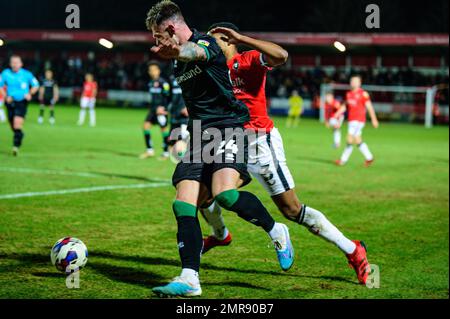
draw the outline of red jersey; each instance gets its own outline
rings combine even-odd
[[[366,102],[370,101],[370,97],[367,92],[360,88],[360,89],[353,91],[348,91],[346,95],[346,104],[348,112],[348,121],[353,121],[366,122]]]
[[[83,97],[92,98],[96,97],[94,95],[94,94],[97,89],[97,82],[93,81],[94,82],[84,82],[83,87]]]
[[[230,70],[230,77],[232,82],[234,95],[248,107],[250,115],[250,121],[243,126],[247,129],[265,129],[267,133],[273,129],[274,125],[268,114],[265,89],[267,73],[270,68],[266,66],[261,53],[255,50],[251,50],[235,55],[232,59],[228,61],[228,66]]]
[[[333,101],[331,103],[325,102],[325,109],[326,111],[325,116],[326,120],[328,120],[334,117],[338,110],[340,109],[341,105],[339,101],[335,99],[333,99]]]

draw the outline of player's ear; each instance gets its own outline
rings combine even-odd
[[[170,24],[169,24],[166,29],[167,32],[169,33],[170,37],[174,37],[173,36],[175,33],[175,29],[174,25]]]

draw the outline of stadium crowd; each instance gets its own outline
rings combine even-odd
[[[35,74],[43,75],[45,69],[51,68],[54,72],[57,81],[61,87],[81,87],[85,74],[89,72],[95,75],[100,88],[106,90],[114,89],[121,90],[147,90],[148,78],[146,67],[151,58],[148,54],[140,61],[126,61],[119,52],[112,57],[96,57],[94,53],[90,52],[83,59],[64,52],[49,59],[41,59],[37,53],[34,57],[25,57],[24,61],[27,68]],[[320,84],[329,82],[348,83],[351,73],[356,72],[362,75],[364,84],[389,85],[426,86],[449,82],[448,74],[444,76],[438,73],[432,75],[408,68],[386,69],[368,68],[349,70],[343,67],[334,69],[331,73],[322,67],[310,68],[291,68],[286,66],[270,72],[267,81],[267,94],[271,97],[288,97],[293,90],[297,90],[305,98],[313,98],[320,94]],[[168,77],[171,72],[170,63],[162,63],[161,65],[164,76]],[[0,61],[0,69],[6,67],[6,57],[1,56]]]

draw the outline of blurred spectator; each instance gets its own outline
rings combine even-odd
[[[43,74],[46,69],[50,68],[54,70],[56,79],[61,87],[82,87],[84,74],[88,72],[95,74],[100,89],[136,90],[147,91],[148,76],[146,70],[151,57],[147,54],[142,61],[136,62],[125,61],[121,53],[117,53],[109,57],[99,57],[93,52],[88,52],[83,60],[80,56],[65,52],[60,53],[50,59],[44,60],[39,57],[41,52],[37,51],[33,58],[24,58],[25,66],[35,74]],[[348,70],[343,67],[339,67],[328,73],[322,68],[318,67],[311,69],[293,69],[286,66],[269,72],[266,85],[268,97],[289,97],[295,89],[303,98],[314,100],[320,93],[320,84],[333,82],[340,83],[347,83],[351,74],[360,73],[365,84],[419,86],[429,86],[441,83],[449,83],[448,75],[436,74],[432,75],[419,72],[409,68],[398,68],[382,69],[372,68],[361,70]],[[161,63],[163,77],[169,78],[171,72],[171,63]],[[448,94],[442,94],[439,98],[442,103],[448,102]],[[5,68],[7,59],[0,58],[0,69]]]

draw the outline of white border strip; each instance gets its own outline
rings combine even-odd
[[[45,196],[62,195],[79,193],[83,193],[103,191],[119,190],[124,189],[136,189],[155,188],[167,186],[171,184],[166,182],[167,183],[150,183],[142,184],[120,185],[100,186],[94,187],[59,190],[40,192],[33,192],[13,194],[0,195],[0,200],[7,199],[13,199],[29,197]]]

